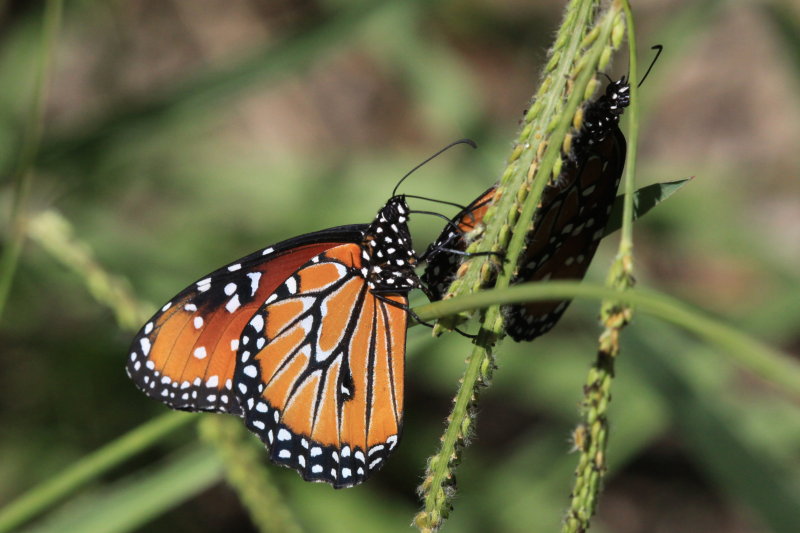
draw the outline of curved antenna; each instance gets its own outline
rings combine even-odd
[[[453,202],[436,199],[422,196],[406,194],[404,196],[407,198],[411,198],[418,199],[451,206],[457,207],[462,211],[466,209],[466,206]]]
[[[659,45],[655,45],[650,48],[653,50],[657,50],[655,57],[652,59],[651,63],[646,72],[636,87],[640,87],[648,76],[663,50],[663,45]]]
[[[446,227],[450,227],[453,232],[463,235],[464,231],[460,229],[456,222],[448,218],[444,215],[436,212],[415,210],[411,210],[409,214],[420,214],[433,216],[441,218],[446,221]]]
[[[459,144],[467,144],[474,148],[477,148],[477,144],[470,139],[465,138],[453,142],[438,151],[414,167],[401,178],[393,190],[392,196],[395,196],[397,190],[404,180],[414,172],[421,167],[447,150]]]
[[[463,233],[458,227],[451,219],[440,213],[430,211],[414,210],[410,210],[410,214],[420,214],[433,216],[441,218],[446,221],[447,225],[451,227],[460,233]]]

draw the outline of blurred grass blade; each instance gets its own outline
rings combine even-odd
[[[696,465],[739,505],[744,503],[758,514],[771,531],[778,533],[794,533],[800,520],[800,493],[796,489],[796,469],[787,469],[785,464],[764,452],[767,447],[760,442],[766,437],[749,431],[739,423],[739,414],[730,405],[728,398],[735,385],[735,374],[724,379],[724,366],[720,361],[707,357],[705,350],[681,348],[681,339],[667,328],[653,323],[650,336],[644,338],[648,346],[646,350],[653,357],[639,358],[634,363],[643,368],[654,390],[659,390],[672,412],[672,418]],[[765,407],[742,404],[745,409],[756,409]],[[682,349],[678,358],[673,348]],[[707,375],[714,375],[716,379],[708,379]],[[753,391],[754,398],[759,396]]]
[[[776,47],[791,58],[790,64],[794,69],[794,78],[796,83],[800,76],[800,20],[797,15],[797,10],[792,8],[790,3],[767,2],[758,6],[765,12],[767,18],[776,31],[771,34],[775,36],[783,39],[785,45]]]
[[[79,460],[70,467],[35,487],[19,498],[0,510],[0,533],[4,533],[10,531],[49,508],[65,497],[100,475],[151,446],[180,427],[196,420],[196,417],[184,413],[170,412],[146,423],[89,455]]]
[[[302,531],[283,496],[274,484],[265,462],[264,446],[243,426],[240,420],[232,417],[206,416],[198,425],[201,437],[212,446],[222,462],[225,477],[228,483],[236,492],[241,503],[250,515],[251,519],[261,533],[298,533]]]
[[[30,238],[39,244],[42,248],[70,270],[82,278],[89,292],[98,302],[112,309],[119,327],[125,330],[135,331],[144,321],[149,314],[138,301],[131,291],[127,280],[106,272],[95,259],[91,249],[83,242],[75,238],[71,224],[56,210],[48,210],[35,216],[30,220],[28,230]]]
[[[693,178],[689,178],[681,180],[654,184],[643,187],[637,190],[634,195],[633,214],[633,220],[637,220],[646,214],[656,206],[670,197]],[[622,227],[623,213],[624,195],[618,195],[615,200],[604,235],[605,237],[617,231]]]
[[[31,185],[33,163],[39,150],[43,127],[45,102],[51,72],[57,33],[61,22],[62,4],[61,0],[48,0],[45,6],[40,49],[38,58],[34,91],[28,116],[24,125],[24,132],[16,163],[12,173],[12,199],[7,239],[0,257],[0,319],[3,314],[25,238],[25,234],[27,199]]]
[[[216,454],[206,447],[191,449],[181,449],[162,464],[139,472],[122,481],[103,488],[69,505],[55,513],[42,524],[25,530],[25,533],[55,533],[70,532],[93,533],[120,533],[136,530],[167,511],[179,505],[219,482],[222,477],[222,467]]]
[[[146,102],[130,105],[95,124],[82,134],[70,132],[64,137],[46,139],[42,147],[39,160],[50,164],[53,160],[69,154],[73,157],[78,153],[88,154],[102,151],[103,146],[116,144],[115,139],[129,139],[130,135],[147,135],[161,124],[164,119],[176,113],[201,115],[204,107],[216,105],[259,83],[282,79],[308,66],[322,55],[336,49],[338,45],[351,39],[355,31],[372,15],[385,6],[394,4],[396,0],[379,0],[375,1],[355,2],[353,6],[311,27],[304,28],[295,35],[285,38],[283,42],[268,45],[265,49],[231,66],[227,66],[195,77]]]

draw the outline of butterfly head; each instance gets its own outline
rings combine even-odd
[[[411,237],[407,224],[410,211],[404,195],[396,195],[391,198],[379,212],[364,234],[362,257],[364,261],[364,273],[371,289],[389,291],[406,292],[420,285],[414,270],[418,259],[412,247]]]
[[[606,88],[605,93],[587,107],[584,117],[584,122],[581,135],[586,136],[589,145],[602,141],[617,125],[621,116],[630,103],[630,84],[625,76],[616,81],[610,81]]]

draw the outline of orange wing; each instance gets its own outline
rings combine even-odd
[[[285,281],[253,316],[242,333],[237,356],[235,394],[243,408],[246,425],[270,447],[270,458],[276,463],[296,469],[306,480],[327,482],[338,488],[352,486],[365,480],[369,474],[380,467],[397,443],[402,423],[403,387],[407,299],[405,294],[377,296],[370,290],[362,270],[362,250],[357,244],[346,244],[331,249],[314,258]]]
[[[212,411],[242,414],[241,409],[232,392],[236,356],[243,328],[267,298],[296,270],[311,258],[343,242],[360,240],[365,226],[346,226],[300,236],[259,251],[215,271],[185,289],[161,308],[143,327],[133,340],[126,367],[127,373],[142,391],[172,408],[191,411]]]

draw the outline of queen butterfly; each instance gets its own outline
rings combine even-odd
[[[604,232],[622,173],[626,151],[626,141],[618,126],[619,118],[629,103],[629,84],[624,77],[615,82],[609,82],[604,93],[586,107],[583,123],[558,178],[545,187],[533,223],[533,228],[526,237],[526,246],[511,284],[552,279],[583,279]],[[478,226],[497,192],[492,186],[453,218],[423,256],[428,261],[421,280],[429,289],[431,299],[441,299],[455,275],[459,264],[459,253],[463,253],[467,245],[466,234]],[[516,341],[531,340],[551,330],[568,306],[571,300],[533,302],[504,306],[505,330]]]
[[[305,480],[326,482],[339,489],[360,483],[380,467],[396,445],[402,427],[407,294],[421,284],[413,269],[417,261],[406,222],[410,213],[404,195],[393,195],[370,224],[340,226],[292,238],[244,257],[201,278],[171,299],[146,323],[133,340],[125,370],[139,389],[173,409],[229,413],[243,416],[246,426],[267,445],[271,461],[297,470]]]

